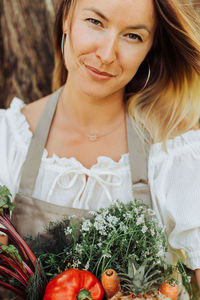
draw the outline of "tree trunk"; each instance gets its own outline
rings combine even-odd
[[[53,26],[55,17],[56,7],[60,0],[0,0],[0,108],[7,107],[14,96],[21,98],[27,103],[31,102],[51,92],[51,81],[53,66]],[[14,299],[10,292],[0,287],[0,299]]]
[[[0,72],[0,107],[7,106],[13,97],[16,96],[22,99],[27,103],[51,92],[51,79],[53,67],[53,26],[55,15],[56,5],[60,0],[33,0],[0,0],[0,16],[1,20],[0,27],[0,61],[1,65]]]
[[[200,10],[200,0],[192,0],[193,4],[195,8],[195,9]]]

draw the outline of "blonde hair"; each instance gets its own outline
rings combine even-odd
[[[55,91],[61,87],[66,82],[67,76],[67,72],[66,68],[64,64],[63,56],[61,48],[61,45],[63,33],[63,26],[66,19],[68,19],[70,25],[70,21],[72,17],[73,9],[75,5],[75,0],[62,0],[59,5],[58,9],[54,26],[54,68],[52,82],[52,90]]]
[[[200,115],[200,30],[199,15],[196,13],[189,0],[154,0],[154,4],[156,12],[158,23],[154,39],[153,45],[145,60],[141,65],[131,82],[127,85],[125,90],[127,101],[128,110],[130,115],[134,117],[137,123],[148,130],[154,142],[164,142],[189,130],[197,123]],[[75,1],[71,0],[63,0],[60,5],[55,24],[54,36],[55,60],[55,67],[53,77],[53,90],[57,89],[64,84],[67,78],[67,71],[64,65],[61,50],[62,29],[63,23],[71,12]],[[150,78],[144,89],[141,88],[145,83],[148,72],[148,66],[150,66],[151,72]]]

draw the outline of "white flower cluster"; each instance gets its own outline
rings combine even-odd
[[[144,218],[145,216],[143,214],[139,216],[136,223],[137,226],[142,224],[143,222],[144,224]]]
[[[120,219],[113,215],[109,214],[107,209],[106,209],[100,213],[92,212],[89,213],[94,216],[94,221],[92,224],[90,220],[84,220],[82,224],[81,231],[84,232],[88,232],[92,226],[98,231],[100,235],[105,236],[109,233],[108,232],[110,229],[115,230],[115,229],[117,225],[120,221]],[[126,230],[126,227],[124,227],[124,230]],[[123,223],[122,225],[124,225]]]
[[[96,212],[90,211],[91,219],[83,219],[80,225],[78,236],[82,238],[77,240],[72,254],[74,257],[73,265],[78,264],[81,260],[81,268],[92,270],[96,274],[103,271],[103,266],[118,267],[120,262],[123,268],[127,266],[128,258],[133,257],[138,264],[142,263],[144,259],[150,260],[153,262],[157,262],[163,260],[166,246],[163,231],[158,222],[153,219],[154,212],[145,205],[138,202],[134,203],[133,202],[126,204],[120,203],[98,211]],[[66,228],[66,235],[71,234],[74,229],[69,227]],[[76,237],[76,232],[73,232],[73,236]]]
[[[163,258],[165,255],[165,250],[163,246],[163,243],[160,241],[158,241],[157,246],[158,252],[157,253],[157,257]]]
[[[68,225],[68,227],[64,229],[64,232],[66,236],[72,234],[72,227],[71,229]]]
[[[128,226],[126,225],[122,222],[120,222],[119,227],[121,231],[125,233],[126,232],[129,230]]]
[[[81,230],[84,232],[86,232],[90,230],[91,225],[92,225],[90,220],[84,220],[82,224],[82,226]]]
[[[99,234],[104,236],[107,235],[106,230],[106,221],[103,215],[100,214],[96,216],[94,224],[95,229],[99,232]]]
[[[155,234],[155,230],[151,228],[150,231],[151,235],[154,236]]]
[[[145,225],[144,225],[141,230],[143,232],[141,233],[146,233],[148,229],[149,228]]]
[[[82,245],[78,243],[77,244],[75,249],[78,254],[82,254],[83,250]]]
[[[79,260],[73,260],[73,264],[72,262],[71,268],[78,268],[79,266],[80,264],[81,266],[81,261]]]
[[[84,268],[84,270],[88,270],[90,265],[89,262],[89,260],[88,260]]]

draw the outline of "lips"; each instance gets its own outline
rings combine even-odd
[[[87,66],[85,67],[97,74],[104,76],[111,77],[115,77],[115,75],[105,72],[101,72],[101,71],[95,68],[88,65],[84,65]]]

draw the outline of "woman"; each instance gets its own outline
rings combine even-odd
[[[144,170],[142,164],[145,160],[138,149],[139,141],[130,137],[131,126],[139,132],[144,145],[150,140],[151,144],[148,160],[148,180],[151,192],[152,205],[159,219],[165,225],[169,243],[172,248],[185,250],[187,256],[186,265],[195,270],[200,283],[200,232],[199,203],[200,189],[199,181],[200,159],[200,131],[191,130],[200,117],[199,87],[200,61],[200,44],[198,19],[188,1],[148,0],[85,0],[69,1],[63,0],[60,5],[55,28],[55,57],[54,90],[64,87],[51,97],[48,96],[26,106],[18,99],[14,99],[10,109],[0,111],[0,184],[6,184],[14,195],[19,191],[13,218],[21,231],[27,231],[28,225],[35,229],[34,218],[40,226],[47,221],[47,214],[57,211],[60,216],[67,206],[68,215],[78,210],[78,215],[82,215],[88,209],[97,209],[118,200],[125,202],[133,200],[131,174],[134,184],[133,191],[136,198],[138,188],[149,200],[144,174],[136,175]],[[51,103],[58,104],[55,108],[44,110],[49,98],[53,99]],[[27,153],[32,135],[37,137],[35,146]],[[136,122],[130,125],[130,120],[126,115],[127,109]],[[42,160],[38,159],[38,152],[42,153]],[[30,199],[21,195],[29,193]],[[43,135],[44,122],[47,129]],[[136,152],[139,163],[137,159],[132,159]],[[43,153],[42,141],[46,147]],[[22,216],[27,218],[25,223]],[[52,206],[51,212],[47,211]]]

